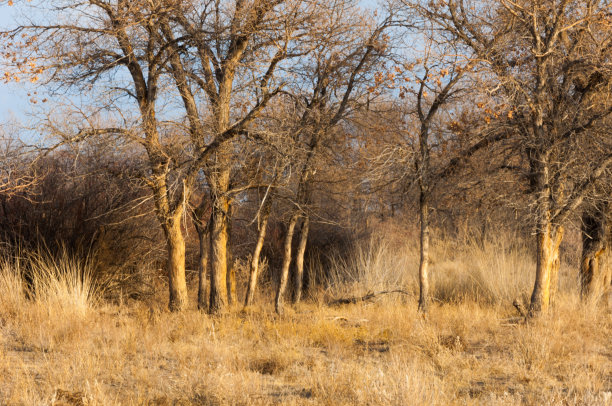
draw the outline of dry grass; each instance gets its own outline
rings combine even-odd
[[[283,317],[275,316],[269,303],[260,303],[247,313],[236,310],[215,319],[194,310],[175,315],[161,310],[164,304],[136,302],[118,306],[102,303],[82,277],[87,273],[75,266],[48,273],[50,277],[72,273],[78,283],[66,284],[61,295],[39,295],[27,301],[19,276],[19,264],[5,262],[0,273],[0,405],[171,405],[280,404],[371,405],[476,404],[497,405],[530,404],[606,405],[612,403],[612,326],[610,310],[579,305],[577,297],[571,290],[563,290],[553,314],[527,324],[512,324],[506,319],[515,315],[508,301],[530,285],[531,260],[518,249],[496,249],[497,255],[484,255],[491,248],[468,244],[462,250],[435,248],[447,258],[434,264],[437,302],[426,319],[417,314],[414,299],[388,295],[373,302],[337,307],[326,306],[323,300],[289,309]],[[414,248],[392,249],[393,244],[378,240],[377,244],[390,244],[366,249],[352,264],[338,265],[335,282],[325,294],[346,294],[399,286],[409,290],[414,288]],[[81,303],[79,310],[71,311],[70,303]],[[359,273],[350,267],[361,263]],[[54,283],[41,285],[53,289]]]

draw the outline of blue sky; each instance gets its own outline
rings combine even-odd
[[[22,119],[26,117],[28,113],[32,111],[32,105],[29,101],[28,93],[32,92],[34,87],[26,81],[18,83],[5,83],[0,79],[0,123],[12,118]],[[14,26],[17,14],[19,10],[17,7],[10,7],[4,1],[0,8],[0,31],[5,30]],[[375,0],[362,0],[361,3],[364,7],[371,7],[375,4]],[[0,72],[0,77],[4,74]]]
[[[19,117],[23,117],[25,113],[29,111],[31,106],[28,100],[27,94],[29,90],[26,83],[14,83],[6,84],[0,80],[0,122],[8,119],[13,115]],[[4,4],[0,6],[0,31],[8,28],[14,23],[15,17],[15,9]]]

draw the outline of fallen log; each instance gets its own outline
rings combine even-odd
[[[329,301],[329,305],[336,305],[353,304],[368,301],[373,299],[379,296],[393,293],[397,293],[405,295],[412,296],[409,292],[399,289],[394,290],[390,290],[377,292],[369,292],[363,296],[352,297],[335,299],[330,302]]]

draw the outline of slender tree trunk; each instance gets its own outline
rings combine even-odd
[[[559,251],[559,247],[563,237],[563,228],[558,226],[556,227],[549,223],[543,225],[536,233],[537,245],[537,253],[536,278],[533,292],[531,297],[530,312],[533,316],[540,313],[547,313],[551,305],[551,298],[553,302],[557,288],[554,284],[558,282],[558,272],[560,264]]]
[[[304,273],[304,257],[307,245],[309,230],[309,223],[310,221],[309,216],[306,215],[303,220],[300,235],[300,239],[296,255],[295,271],[293,281],[293,294],[292,301],[295,305],[300,302],[302,293]]]
[[[232,305],[237,303],[236,284],[236,278],[231,240],[232,227],[231,222],[231,205],[228,210],[227,229],[227,246],[226,253],[227,257],[226,262],[227,268],[226,275],[226,279],[228,299],[228,304]]]
[[[606,252],[608,248],[609,228],[607,220],[607,205],[600,205],[595,212],[585,211],[582,216],[582,239],[583,245],[580,269],[580,277],[581,297],[583,301],[594,301],[600,298],[609,285],[609,272],[606,261]]]
[[[198,291],[197,306],[199,310],[204,310],[208,307],[207,284],[207,280],[209,273],[209,266],[210,238],[209,234],[210,230],[210,215],[209,211],[210,207],[210,201],[204,196],[199,206],[192,211],[192,220],[198,236],[199,244],[198,271]]]
[[[209,258],[210,238],[208,230],[208,227],[196,227],[198,235],[199,243],[198,277],[198,301],[197,305],[199,310],[206,310],[208,303],[206,292],[206,282],[209,271],[208,272],[209,264]]]
[[[427,192],[421,189],[419,202],[420,210],[420,220],[421,224],[420,233],[420,253],[419,276],[419,289],[420,287],[418,310],[423,313],[427,313],[429,306],[429,249],[430,241],[429,218],[428,216],[429,212],[428,199]]]
[[[275,300],[275,309],[278,314],[283,314],[283,296],[285,292],[288,280],[288,277],[292,254],[291,255],[292,247],[292,243],[295,226],[299,218],[299,213],[297,212],[292,215],[290,220],[285,238],[284,249],[284,258]]]
[[[218,197],[214,203],[211,220],[210,245],[210,270],[211,271],[209,313],[217,313],[223,311],[227,304],[228,299],[227,290],[227,255],[228,233],[228,224],[227,211],[229,207],[229,203],[225,197]]]
[[[557,240],[555,243],[551,269],[550,288],[550,294],[549,303],[550,307],[554,307],[556,305],[556,301],[559,288],[559,281],[560,259],[560,249],[559,249],[564,233],[564,228],[559,226],[557,230]]]
[[[262,207],[261,220],[259,227],[258,239],[252,255],[249,273],[249,281],[247,286],[247,290],[244,303],[245,307],[251,306],[253,302],[257,284],[259,269],[260,256],[264,243],[271,206],[270,199],[264,203],[264,207]]]
[[[180,216],[173,218],[165,228],[168,254],[169,301],[169,310],[174,312],[184,310],[188,304],[188,300],[185,276],[185,243],[181,228],[180,220]]]

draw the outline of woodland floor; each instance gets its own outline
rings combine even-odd
[[[612,399],[612,312],[579,305],[575,296],[564,295],[551,315],[527,323],[517,322],[512,304],[486,305],[469,302],[434,305],[426,319],[416,312],[414,298],[387,297],[371,302],[332,307],[320,299],[288,309],[283,317],[276,316],[267,303],[246,312],[237,309],[216,318],[194,310],[175,315],[162,310],[162,304],[131,303],[119,306],[106,304],[80,311],[51,309],[24,302],[18,312],[6,307],[0,313],[0,403],[8,405],[249,405],[257,404],[302,405],[376,405],[471,404],[498,405],[527,404],[611,405]]]

